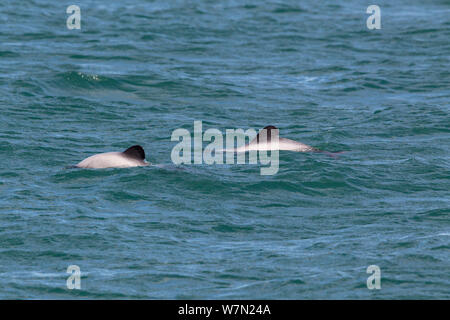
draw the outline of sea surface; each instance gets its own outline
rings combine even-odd
[[[270,1],[254,0],[210,1],[76,0],[64,2],[46,0],[0,1],[0,299],[450,299],[450,2],[445,0],[421,1]],[[171,159],[173,131],[181,127],[193,132],[194,121],[203,121],[203,129],[260,129],[269,124],[279,127],[280,135],[327,151],[347,151],[335,158],[318,153],[280,152],[279,172],[274,175],[260,175],[261,164],[174,164]],[[96,153],[122,150],[138,143],[144,147],[150,167],[94,170],[66,168]],[[373,3],[381,8],[381,29],[368,30],[366,8]],[[68,29],[66,8],[73,3],[81,8],[81,29]],[[81,290],[67,288],[68,266],[77,265],[81,271]],[[381,289],[368,290],[369,265],[380,267]]]

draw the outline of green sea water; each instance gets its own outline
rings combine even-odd
[[[368,4],[363,1],[146,1],[140,0],[110,1],[77,0],[71,3],[46,0],[0,1],[0,299],[112,299],[446,299],[450,298],[450,160],[450,1],[376,1],[381,10],[381,30],[369,30],[366,25]],[[280,152],[280,166],[277,175],[261,176],[260,165],[173,165],[171,133],[180,127],[193,131],[193,121],[203,121],[203,129],[254,128],[276,125],[281,135],[324,150],[347,151],[336,159],[315,153]],[[144,146],[151,167],[95,170],[65,169],[94,153],[124,150],[135,143]],[[81,29],[68,30],[66,8],[73,3],[81,8]],[[81,290],[66,288],[68,265],[78,265],[81,271]],[[378,265],[381,271],[381,289],[367,289],[367,266]]]

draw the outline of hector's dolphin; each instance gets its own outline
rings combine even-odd
[[[274,126],[265,126],[250,143],[240,147],[231,149],[226,149],[222,151],[229,152],[246,152],[256,150],[266,151],[275,150],[283,150],[299,152],[315,152],[324,153],[330,156],[334,157],[341,152],[331,152],[320,150],[316,148],[310,146],[290,139],[284,138],[279,138],[279,130]]]
[[[129,167],[146,166],[150,164],[145,161],[145,153],[142,147],[138,145],[136,145],[127,149],[123,152],[110,152],[97,154],[89,157],[85,159],[73,167],[80,168],[122,168]]]

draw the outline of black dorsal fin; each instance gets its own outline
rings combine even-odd
[[[139,145],[135,145],[131,147],[130,147],[123,152],[126,156],[134,159],[141,160],[145,160],[145,153],[143,148]]]
[[[267,142],[270,142],[272,137],[272,130],[278,130],[278,128],[274,126],[270,125],[265,127],[260,131],[265,130],[266,130],[266,134]],[[256,138],[258,143],[260,142],[260,133],[258,133]],[[275,135],[275,132],[274,133]]]

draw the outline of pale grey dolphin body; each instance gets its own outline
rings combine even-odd
[[[150,164],[145,160],[145,153],[142,147],[138,145],[136,145],[129,148],[123,152],[110,152],[98,154],[89,157],[85,159],[73,167],[80,168],[124,168],[129,167],[146,166]]]
[[[279,137],[279,130],[274,126],[267,126],[263,128],[251,142],[243,146],[236,148],[222,150],[228,152],[238,152],[236,153],[244,152],[260,150],[262,151],[279,150],[284,150],[298,152],[315,152],[324,153],[333,157],[340,152],[330,152],[321,150],[294,140]]]

